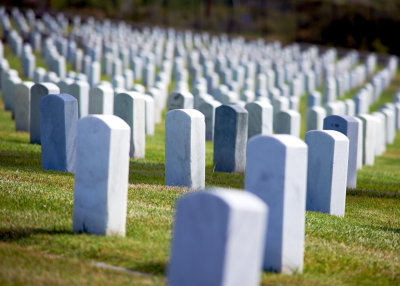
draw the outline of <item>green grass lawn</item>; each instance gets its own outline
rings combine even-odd
[[[15,132],[10,112],[5,112],[2,101],[0,102],[0,284],[18,284],[63,285],[80,284],[107,285],[111,284],[160,285],[165,284],[165,274],[168,260],[175,201],[188,190],[164,186],[164,122],[156,125],[156,135],[146,137],[146,159],[130,160],[130,167],[126,237],[105,237],[72,233],[72,219],[74,174],[41,170],[41,146],[29,144],[29,133]],[[302,274],[287,275],[268,273],[262,273],[262,285],[400,285],[400,132],[398,132],[395,143],[388,147],[384,155],[376,158],[374,167],[366,166],[358,172],[358,189],[348,191],[346,202],[346,214],[344,219],[313,212],[307,212],[305,241],[304,270]],[[238,174],[214,173],[212,165],[213,147],[211,142],[206,143],[206,184],[234,188],[244,188],[244,175]],[[380,103],[391,101],[394,91],[400,87],[400,75],[398,74],[392,84],[381,97]],[[119,270],[98,267],[96,262],[123,268]],[[305,95],[301,100],[301,111],[305,112]],[[18,63],[13,61],[12,66],[18,69]]]

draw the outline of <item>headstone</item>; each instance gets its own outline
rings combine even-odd
[[[372,115],[366,114],[360,114],[359,117],[363,122],[363,135],[364,133],[363,140],[363,164],[372,166],[373,165],[374,165],[376,142],[376,122]]]
[[[182,186],[194,189],[203,189],[205,185],[205,128],[204,115],[199,111],[192,109],[176,109],[170,111],[166,114],[165,125],[165,184],[168,186]]]
[[[347,188],[356,188],[357,176],[357,165],[358,143],[358,133],[359,124],[357,120],[352,117],[348,116],[342,116],[332,115],[324,118],[324,130],[335,130],[340,132],[347,136],[349,140],[349,154],[347,180]]]
[[[145,100],[145,134],[148,135],[154,135],[155,124],[154,119],[155,118],[154,113],[155,105],[154,100],[151,96],[147,95],[143,95],[143,96]]]
[[[298,137],[300,136],[300,116],[299,112],[292,110],[287,110],[285,111],[280,112],[276,115],[276,119],[274,122],[274,127],[275,133],[280,134],[287,134],[292,135]]]
[[[269,212],[266,235],[263,268],[268,271],[274,271],[288,273],[301,272],[303,267],[304,239],[307,172],[307,145],[298,138],[288,135],[279,135],[269,136],[259,135],[250,139],[247,150],[247,159],[245,179],[245,190],[255,194],[261,198],[269,207]]]
[[[346,188],[349,145],[349,139],[343,134],[333,130],[314,130],[306,133],[305,137],[305,141],[308,146],[308,166],[307,189],[306,209],[309,211],[314,211],[331,214],[336,216],[343,217],[345,213]]]
[[[106,85],[100,84],[100,85],[90,88],[89,95],[89,114],[113,114],[114,104],[114,92],[111,87]]]
[[[357,117],[353,117],[358,121],[359,125],[358,132],[358,136],[357,155],[357,170],[362,169],[363,161],[363,136],[364,138],[363,131],[363,121]]]
[[[240,286],[245,285],[254,286],[259,285],[260,273],[262,262],[262,255],[264,247],[265,229],[268,213],[266,205],[258,198],[248,193],[224,189],[213,189],[203,192],[190,193],[179,199],[177,203],[171,250],[171,258],[168,271],[168,285],[192,285],[196,286],[205,285],[234,285]]]
[[[214,139],[214,132],[215,118],[215,114],[216,108],[220,106],[222,104],[221,103],[215,100],[210,100],[212,101],[205,101],[199,106],[198,110],[204,114],[205,118],[205,126],[206,130],[205,131],[206,136],[205,134],[206,141],[213,141]]]
[[[35,84],[32,82],[22,82],[15,87],[15,127],[16,131],[23,131],[30,132],[30,113],[31,91],[31,87]]]
[[[216,172],[228,172],[243,173],[246,165],[246,151],[248,128],[248,112],[242,107],[235,105],[222,105],[216,108],[215,119],[213,165]]]
[[[395,120],[395,116],[394,111],[388,108],[384,108],[379,111],[385,116],[385,123],[386,139],[386,143],[388,144],[392,144],[394,141],[396,134]]]
[[[90,86],[89,86],[88,82],[80,80],[79,80],[70,85],[69,90],[69,94],[73,96],[77,99],[78,103],[78,112],[79,118],[83,117],[88,115],[89,105],[89,90]]]
[[[174,91],[168,95],[167,110],[169,111],[175,109],[193,109],[194,105],[194,100],[193,96],[190,92],[186,91]]]
[[[306,126],[306,131],[315,130],[322,130],[323,128],[323,121],[326,116],[326,112],[324,108],[320,106],[314,106],[312,107],[307,109],[307,114],[306,121],[307,119]]]
[[[78,116],[78,105],[77,101],[73,96],[66,94],[50,94],[40,99],[40,121],[42,168],[46,170],[51,170],[73,172],[75,171],[76,153],[76,135]]]
[[[144,158],[145,154],[145,100],[143,96],[136,92],[124,92],[116,95],[114,99],[114,114],[123,119],[128,125],[131,129],[130,145],[130,149],[129,156],[135,158]]]
[[[262,101],[257,101],[246,104],[245,108],[248,112],[248,138],[260,134],[264,135],[268,135],[272,134],[273,126],[273,110],[272,106],[268,102]]]
[[[99,235],[125,235],[125,229],[127,209],[129,166],[129,143],[130,133],[129,126],[121,119],[112,115],[90,115],[79,120],[77,131],[76,165],[74,195],[73,218],[73,231]]]
[[[31,87],[31,93],[30,116],[30,143],[34,143],[41,144],[40,118],[40,101],[42,97],[51,94],[59,94],[59,88],[55,84],[46,82],[47,83],[37,83]]]

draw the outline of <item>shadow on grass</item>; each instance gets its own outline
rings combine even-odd
[[[165,274],[167,266],[165,262],[162,262],[157,261],[153,262],[147,262],[139,263],[133,268],[129,270],[135,271],[138,271],[155,275],[161,275]]]
[[[133,160],[131,158],[129,169],[129,183],[138,184],[142,183],[145,184],[159,184],[163,185],[165,181],[165,166],[163,163],[159,163]]]
[[[347,195],[352,196],[364,197],[379,198],[393,198],[397,199],[400,198],[400,192],[388,191],[373,190],[355,189],[348,189],[346,193]]]
[[[61,229],[59,230],[53,229],[54,230],[49,229],[37,228],[0,228],[0,241],[6,242],[10,242],[15,241],[26,238],[28,238],[35,235],[40,235],[44,234],[49,235],[61,235],[59,234],[76,235],[70,230],[65,230]]]

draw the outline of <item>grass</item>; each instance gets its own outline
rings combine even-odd
[[[165,275],[168,260],[175,201],[189,190],[182,188],[164,187],[164,121],[156,126],[155,135],[146,137],[146,159],[130,160],[130,167],[126,237],[104,237],[72,233],[72,220],[74,176],[68,173],[41,170],[41,146],[29,144],[29,133],[15,132],[10,113],[4,111],[3,104],[0,100],[0,284],[57,284],[61,285],[82,284],[104,285],[108,284],[161,285],[166,282]],[[398,285],[400,281],[400,134],[398,131],[395,143],[389,146],[383,156],[377,157],[374,166],[365,166],[358,173],[358,188],[348,191],[346,199],[346,214],[344,219],[313,212],[307,212],[306,219],[304,270],[302,274],[287,275],[262,273],[262,285]],[[214,173],[212,165],[213,147],[212,142],[206,142],[206,184],[234,188],[244,188],[244,175],[238,174]],[[391,86],[381,95],[380,102],[391,101],[394,91],[400,86],[400,76],[397,75]],[[148,274],[143,276],[135,272],[106,269],[95,266],[98,262]],[[304,115],[306,95],[300,100],[300,110]],[[12,66],[18,69],[18,63],[13,61]]]

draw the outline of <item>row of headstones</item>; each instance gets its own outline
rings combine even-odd
[[[16,85],[15,100],[15,118],[16,130],[30,131],[30,142],[35,143],[42,144],[42,160],[44,169],[68,171],[73,172],[75,168],[73,162],[62,161],[60,158],[74,157],[75,152],[74,145],[64,145],[52,139],[58,136],[74,141],[76,136],[75,132],[76,128],[69,127],[77,124],[74,116],[76,107],[77,118],[84,117],[79,115],[79,101],[75,96],[67,95],[76,100],[77,104],[72,107],[74,109],[68,111],[66,107],[48,106],[45,108],[40,107],[40,103],[42,98],[50,94],[59,94],[60,90],[57,86],[51,83],[45,83],[35,84],[32,82],[24,82]],[[130,156],[136,158],[143,158],[145,155],[145,134],[154,135],[154,124],[156,119],[154,115],[154,102],[152,97],[136,92],[122,92],[115,95],[111,88],[103,85],[94,88],[90,94],[90,101],[92,105],[92,114],[114,114],[124,119],[132,130],[130,146]],[[54,127],[48,128],[43,134],[41,129],[43,115],[49,118],[47,123]],[[49,147],[50,154],[46,153],[47,145],[43,143],[43,135],[50,140],[54,146]],[[55,114],[51,110],[58,110]],[[53,154],[56,150],[58,155]],[[57,102],[53,104],[62,104]],[[3,96],[4,99],[8,98]]]
[[[211,192],[199,192],[185,196],[178,201],[172,244],[169,280],[171,284],[187,285],[188,281],[197,285],[213,285],[225,281],[240,281],[239,285],[257,285],[260,269],[289,273],[302,270],[303,263],[305,210],[324,212],[340,216],[344,215],[346,184],[348,174],[349,156],[354,150],[352,141],[357,141],[359,123],[351,118],[332,116],[325,119],[326,128],[336,128],[341,132],[330,130],[307,132],[306,143],[291,135],[257,136],[251,139],[247,147],[245,185],[246,192],[219,190]],[[94,115],[79,119],[77,126],[77,149],[74,195],[73,228],[74,232],[86,232],[101,235],[125,235],[129,157],[129,127],[121,120],[114,116]],[[166,117],[166,183],[177,174],[177,169],[181,171],[180,177],[191,177],[191,183],[196,184],[196,177],[204,173],[204,116],[197,110],[171,110]],[[69,95],[50,95],[42,98],[41,109],[56,100],[75,106],[75,120],[77,120],[76,100]]]

